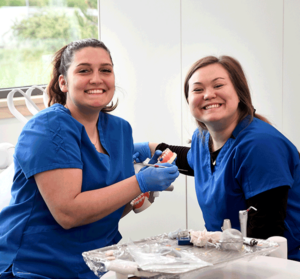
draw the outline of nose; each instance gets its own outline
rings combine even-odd
[[[214,89],[206,89],[203,96],[204,100],[210,100],[216,97],[216,95]]]
[[[92,84],[98,84],[103,82],[101,75],[98,71],[96,72],[94,72],[91,77],[90,82]]]

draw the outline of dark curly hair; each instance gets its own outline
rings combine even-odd
[[[51,76],[51,80],[47,87],[47,92],[49,99],[48,106],[58,103],[64,105],[66,104],[66,94],[61,91],[59,84],[59,76],[62,75],[65,77],[67,76],[67,72],[70,66],[73,59],[74,53],[79,50],[87,47],[102,48],[108,53],[112,63],[113,64],[110,52],[108,48],[106,47],[104,43],[96,39],[84,39],[82,40],[74,41],[63,47],[55,53],[52,64],[53,64],[53,68]],[[118,106],[118,100],[114,106],[113,102],[110,106],[105,107],[101,112],[108,112],[112,111]]]

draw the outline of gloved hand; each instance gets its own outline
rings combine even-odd
[[[143,193],[151,191],[163,191],[168,188],[175,179],[179,176],[179,172],[177,166],[167,163],[159,164],[159,165],[168,167],[166,168],[162,168],[148,167],[145,169],[140,171],[136,176],[140,188]]]
[[[155,164],[159,163],[158,160],[159,156],[163,153],[162,152],[161,150],[156,150],[154,154],[150,160],[149,160],[148,164]]]
[[[147,159],[147,158],[151,158],[151,151],[149,147],[149,142],[141,142],[139,143],[135,143],[134,146],[134,151],[133,160],[137,162],[135,163],[141,163]]]

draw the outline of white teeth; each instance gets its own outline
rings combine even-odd
[[[161,154],[160,158],[164,159],[164,158],[170,151],[171,150],[166,150]]]
[[[206,110],[212,108],[216,108],[222,106],[219,104],[215,104],[211,105],[205,107]]]
[[[89,90],[87,91],[86,92],[86,93],[91,94],[100,94],[104,92],[104,90]]]

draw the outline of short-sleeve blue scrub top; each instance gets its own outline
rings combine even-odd
[[[238,124],[233,133],[233,137],[228,139],[218,155],[214,169],[211,169],[211,161],[209,147],[209,132],[204,132],[202,137],[198,129],[193,133],[191,148],[188,153],[188,162],[195,174],[195,185],[198,202],[202,211],[206,229],[210,231],[220,231],[224,219],[230,219],[233,228],[240,230],[239,217],[239,211],[247,209],[246,200],[268,190],[285,185],[290,187],[288,196],[287,211],[285,222],[285,231],[284,235],[288,241],[289,259],[300,260],[300,168],[299,155],[295,146],[274,127],[256,118],[250,123],[250,117],[248,116]]]
[[[82,169],[82,192],[103,188],[135,175],[132,159],[133,149],[132,129],[128,122],[116,116],[100,112],[98,122],[98,127],[101,143],[108,155],[97,152],[86,132],[84,126],[72,117],[69,110],[58,103],[49,108],[45,109],[30,119],[21,132],[14,154],[15,174],[12,189],[12,198],[9,206],[3,209],[0,215],[0,275],[12,265],[13,274],[22,278],[97,278],[84,262],[82,255],[83,251],[88,251],[117,243],[122,238],[117,227],[125,206],[122,207],[99,221],[67,230],[63,229],[54,219],[40,193],[34,178],[35,174],[53,169],[64,168],[75,168]]]

